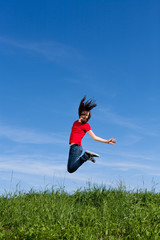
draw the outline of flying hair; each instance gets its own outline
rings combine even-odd
[[[84,111],[89,111],[90,115],[89,113],[89,119],[87,120],[89,120],[91,116],[91,112],[90,112],[93,108],[97,106],[96,101],[91,98],[85,102],[86,98],[86,96],[84,96],[80,103],[78,111],[79,115],[80,118],[81,113]]]

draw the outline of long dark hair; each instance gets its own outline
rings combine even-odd
[[[80,117],[82,112],[85,111],[89,111],[89,116],[88,120],[89,120],[91,116],[91,111],[90,113],[91,109],[92,109],[97,106],[96,102],[92,98],[88,100],[85,102],[86,98],[86,96],[84,96],[80,103],[78,110],[79,116]]]

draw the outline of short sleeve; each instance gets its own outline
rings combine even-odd
[[[87,133],[90,129],[91,131],[91,128],[88,122],[87,124],[86,122],[85,126],[85,130]]]

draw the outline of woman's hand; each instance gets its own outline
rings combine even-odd
[[[112,145],[116,143],[117,142],[116,139],[110,138],[112,139],[107,140],[108,145],[109,144],[113,144]]]

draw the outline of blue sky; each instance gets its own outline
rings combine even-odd
[[[159,109],[160,101],[160,27],[160,1],[133,1],[103,0],[51,1],[34,0],[30,1],[12,1],[6,0],[1,3],[0,14],[0,135],[0,193],[17,190],[44,189],[48,187],[64,187],[68,191],[74,191],[78,188],[86,187],[88,182],[115,188],[121,180],[128,189],[146,188],[150,190],[155,187],[156,191],[160,192],[160,154],[159,150],[160,134],[160,113]],[[78,108],[80,100],[84,96],[95,98],[98,106],[92,111],[92,117],[89,122],[94,133],[98,136],[108,139],[112,137],[117,138],[117,144],[113,146],[96,142],[87,133],[83,141],[83,148],[99,153],[100,157],[95,164],[87,162],[73,174],[69,174],[66,169],[69,148],[68,141],[73,122],[78,119]]]

